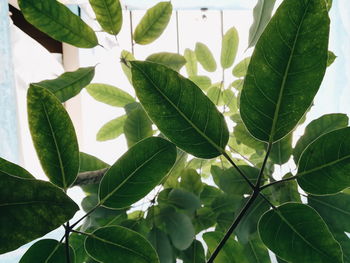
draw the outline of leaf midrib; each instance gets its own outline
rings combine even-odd
[[[169,104],[185,119],[185,121],[189,123],[192,128],[193,128],[205,139],[217,150],[222,154],[223,152],[224,154],[224,149],[223,149],[215,143],[204,133],[188,118],[187,118],[186,114],[181,111],[167,96],[163,93],[153,81],[143,70],[134,63],[133,62],[133,66],[135,66],[149,81],[154,87]]]

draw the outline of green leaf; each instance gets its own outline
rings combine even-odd
[[[195,169],[184,169],[181,173],[181,177],[180,186],[181,188],[194,193],[195,194],[199,196],[203,189],[203,185],[201,180],[201,176],[197,173]]]
[[[131,95],[130,95],[126,92],[118,88],[111,85],[105,84],[91,84],[86,87],[86,89],[91,96],[98,101],[105,103],[112,106],[119,107],[123,107],[126,105],[135,101]]]
[[[174,205],[179,208],[182,209],[186,210],[191,213],[192,213],[201,206],[199,198],[194,194],[190,192],[182,190],[183,189],[172,189],[169,194],[167,202],[172,205]]]
[[[75,263],[78,263],[89,262],[88,259],[89,258],[85,251],[84,244],[84,243],[86,236],[81,234],[73,233],[69,236],[69,242],[70,246],[74,249],[75,255]],[[65,260],[65,257],[61,257],[64,258]],[[62,262],[65,263],[67,262]]]
[[[120,32],[122,25],[123,20],[122,11],[121,5],[119,0],[89,0],[90,4],[94,11],[97,20],[105,32],[110,33],[108,34],[116,35]]]
[[[247,262],[243,254],[243,249],[241,245],[237,241],[236,242],[232,236],[225,244],[218,255],[215,260],[216,263],[247,263]],[[216,232],[207,232],[203,234],[203,238],[206,243],[208,247],[208,252],[211,253],[213,252],[223,237],[224,234],[220,232],[214,231]]]
[[[217,221],[217,217],[211,208],[207,207],[202,207],[198,209],[197,210],[194,216],[193,222],[195,230],[196,235],[197,234],[202,231],[207,229],[215,225]],[[232,221],[232,216],[231,219]]]
[[[208,89],[207,94],[208,98],[216,105],[220,106],[224,105],[223,94],[222,88],[222,84],[220,83],[216,83],[218,84],[214,84]]]
[[[56,263],[66,263],[66,255],[65,244],[60,243],[56,240],[50,239],[42,239],[33,244],[26,252],[22,257],[19,263],[31,263],[35,262]],[[70,258],[71,262],[75,262],[75,255],[74,251],[70,245]]]
[[[215,106],[202,92],[194,83],[162,65],[149,62],[131,61],[132,67],[133,83],[138,98],[149,116],[163,134],[177,145],[185,151],[199,158],[212,158],[218,156],[223,152],[228,140],[228,130],[223,115],[219,112]]]
[[[237,31],[235,27],[232,27],[227,31],[223,37],[222,41],[221,56],[221,65],[223,69],[227,69],[227,68],[231,67],[236,57],[239,41],[239,36]]]
[[[187,74],[189,77],[194,76],[196,76],[198,72],[198,68],[196,55],[195,52],[187,48],[186,48],[184,52],[184,58],[185,58],[187,62],[185,65]]]
[[[130,83],[131,85],[132,83],[132,77],[131,73],[130,64],[127,62],[130,61],[135,60],[135,58],[133,54],[126,50],[123,50],[121,53],[120,57],[121,59],[121,66],[123,71],[127,78]]]
[[[133,37],[136,43],[143,45],[149,44],[156,40],[163,32],[167,26],[170,20],[172,12],[172,6],[171,2],[160,2],[148,10],[139,23],[136,28]]]
[[[204,185],[203,189],[200,195],[200,198],[203,205],[208,206],[206,205],[211,205],[212,203],[215,199],[216,198],[222,194],[222,191],[219,191],[221,190],[215,187],[210,185],[204,184]]]
[[[28,91],[27,98],[28,118],[30,131],[35,148],[41,164],[46,174],[52,183],[66,190],[75,180],[79,169],[79,153],[78,144],[74,128],[71,120],[68,114],[60,102],[51,92],[44,88],[38,87],[30,87]]]
[[[293,133],[290,133],[282,139],[274,143],[273,145],[269,156],[272,161],[276,164],[282,165],[283,164],[287,162],[290,158],[292,154],[293,150],[292,145]]]
[[[90,83],[94,76],[95,72],[95,67],[87,67],[85,68],[79,68],[78,70],[71,72],[67,72],[61,75],[57,78],[52,80],[46,80],[36,83],[31,83],[30,86],[36,86],[46,88],[52,92],[61,102],[65,102],[76,95],[86,86]]]
[[[91,155],[86,153],[80,152],[80,167],[79,172],[85,172],[99,170],[104,168],[108,168],[110,165],[95,157]]]
[[[254,46],[257,42],[264,30],[266,26],[270,20],[275,3],[276,0],[258,0],[257,4],[256,5],[253,10],[253,18],[254,20],[252,25],[251,26],[249,31],[248,48]]]
[[[173,263],[174,259],[173,250],[168,237],[164,232],[159,229],[155,227],[149,232],[148,237],[147,237],[150,242],[157,252],[160,262],[161,263]]]
[[[103,125],[99,130],[96,136],[96,140],[99,141],[105,141],[114,139],[118,137],[123,133],[124,129],[124,124],[127,118],[127,115],[123,115],[112,120]]]
[[[245,126],[242,122],[239,122],[234,128],[233,134],[236,140],[240,143],[242,143],[247,146],[256,150],[263,150],[266,148],[266,144],[263,142],[256,139],[250,134]]]
[[[182,56],[176,53],[164,52],[159,52],[161,53],[156,53],[151,55],[146,58],[146,61],[162,64],[176,71],[179,71],[186,63],[186,59]]]
[[[0,218],[0,234],[1,238],[0,253],[1,254],[14,250],[23,245],[33,240],[42,236],[58,227],[73,217],[74,213],[80,209],[62,190],[48,182],[32,179],[25,179],[1,173],[0,188],[0,205],[1,209]]]
[[[271,263],[270,257],[267,249],[260,239],[260,237],[256,233],[247,243],[243,245],[243,252],[246,258],[249,263]]]
[[[4,175],[3,174],[17,177],[24,178],[34,179],[34,176],[29,173],[28,171],[21,167],[4,159],[0,157],[0,176]]]
[[[99,228],[86,238],[85,243],[85,248],[88,254],[94,259],[100,262],[110,262],[116,259],[121,262],[146,263],[159,263],[159,262],[156,252],[149,242],[144,237],[137,233],[124,227],[116,226],[108,227]]]
[[[57,1],[37,0],[19,0],[18,3],[23,14],[26,20],[37,28],[51,37],[59,41],[65,42],[80,48],[92,48],[99,44],[95,32],[79,17],[74,14],[65,6]]]
[[[214,72],[217,68],[217,65],[213,56],[213,55],[209,49],[205,44],[198,42],[197,41],[195,48],[195,54],[198,61],[206,71],[210,72]]]
[[[217,215],[221,213],[234,212],[237,210],[240,205],[241,200],[242,198],[238,196],[234,196],[225,194],[221,194],[215,198],[212,202],[210,208],[211,206],[212,211]]]
[[[327,67],[328,67],[333,64],[333,63],[337,57],[332,51],[328,51]]]
[[[299,162],[301,154],[306,148],[309,145],[318,138],[324,134],[337,129],[344,128],[348,126],[348,118],[346,114],[326,114],[317,119],[312,121],[306,126],[304,134],[297,142],[295,146],[293,152],[293,156],[296,164]]]
[[[322,263],[337,262],[343,262],[342,257],[342,252],[339,243],[337,243],[325,223],[316,211],[307,205],[295,203],[287,203],[275,209],[267,212],[261,217],[258,227],[261,239],[267,247],[283,259],[292,262],[318,262]]]
[[[141,140],[148,137],[153,136],[152,123],[142,107],[139,107],[133,110],[128,114],[124,124],[124,133],[127,140],[127,143],[129,147],[130,147]]]
[[[325,0],[311,0],[299,1],[287,0],[282,3],[269,23],[258,41],[249,65],[240,100],[240,110],[241,116],[249,132],[257,139],[271,143],[279,140],[293,130],[310,106],[318,90],[325,73],[328,53],[329,20]]]
[[[251,57],[247,57],[241,61],[236,65],[235,66],[232,71],[233,76],[238,77],[238,78],[245,77],[247,72]]]
[[[194,240],[190,247],[181,253],[181,257],[183,261],[183,263],[205,263],[205,255],[203,246],[201,242],[197,240]]]
[[[310,144],[302,154],[298,167],[298,183],[304,191],[313,194],[319,195],[336,193],[350,186],[350,127],[335,130],[323,135]]]
[[[112,208],[124,208],[134,203],[146,195],[156,186],[172,167],[176,159],[176,148],[172,143],[158,137],[151,137],[141,141],[128,150],[107,172],[104,176],[100,184],[99,194],[100,202],[104,206]]]
[[[203,90],[206,90],[211,87],[211,79],[209,77],[205,76],[190,75],[189,77],[189,81],[190,80],[200,88]]]

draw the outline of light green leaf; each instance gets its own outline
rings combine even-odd
[[[136,43],[143,45],[149,44],[156,40],[163,32],[166,28],[170,20],[172,12],[172,6],[171,2],[160,2],[148,10],[139,23],[136,28],[133,37]]]
[[[234,67],[232,71],[233,76],[238,77],[238,78],[245,77],[247,72],[251,57],[247,57],[241,61],[236,65]]]
[[[0,249],[0,254],[2,254],[16,249],[22,245],[42,236],[55,229],[73,217],[74,213],[80,209],[62,190],[48,182],[32,179],[25,179],[0,173],[0,205],[1,209],[0,218],[0,234],[1,238]]]
[[[347,127],[329,132],[323,135],[310,144],[302,154],[298,167],[298,183],[304,191],[315,195],[334,194],[350,186],[350,127]]]
[[[131,85],[132,83],[132,78],[130,66],[130,63],[127,62],[130,61],[135,60],[135,58],[133,54],[126,50],[123,50],[121,53],[120,57],[121,59],[121,66],[124,73],[128,79]]]
[[[0,176],[3,174],[17,177],[24,178],[34,179],[34,176],[29,173],[28,171],[21,167],[4,159],[0,157]]]
[[[223,37],[222,41],[221,56],[221,65],[223,69],[226,69],[232,66],[236,57],[239,41],[239,36],[237,31],[235,27],[232,27],[227,31]]]
[[[290,158],[292,154],[293,150],[292,145],[293,133],[290,133],[282,139],[274,143],[273,145],[269,156],[272,161],[276,164],[282,165],[283,164],[287,162]]]
[[[124,133],[127,140],[128,147],[130,147],[141,140],[148,137],[153,136],[152,123],[142,107],[139,106],[128,114],[124,124]]]
[[[207,94],[208,98],[210,98],[210,99],[215,105],[220,106],[224,105],[223,94],[222,88],[222,84],[221,83],[218,83],[214,84],[208,89]]]
[[[307,205],[295,203],[287,203],[275,209],[267,212],[261,217],[258,227],[261,239],[266,246],[280,257],[290,262],[295,262],[306,263],[311,262],[328,263],[330,262],[339,263],[343,262],[342,257],[342,252],[339,244],[334,238],[325,223],[316,211]]]
[[[222,95],[223,101],[226,106],[229,107],[231,115],[233,113],[235,113],[235,115],[238,111],[237,102],[237,98],[231,89],[225,89],[224,91],[223,89]]]
[[[309,145],[318,138],[324,134],[337,129],[344,128],[348,126],[348,118],[346,114],[326,114],[317,119],[312,121],[306,126],[304,134],[298,141],[295,146],[293,152],[293,156],[296,164],[299,162],[301,154],[306,148]]]
[[[195,54],[198,61],[206,71],[210,72],[214,72],[217,68],[217,65],[212,53],[211,52],[208,47],[204,44],[199,42],[197,42],[195,48]]]
[[[194,193],[195,194],[199,196],[203,189],[203,185],[201,180],[201,176],[199,175],[195,169],[184,169],[181,173],[181,177],[180,186],[181,188]]]
[[[161,180],[167,173],[173,165],[176,159],[176,148],[172,143],[158,137],[151,137],[141,141],[128,150],[107,172],[104,176],[100,184],[99,194],[100,202],[104,206],[112,208],[123,208],[129,206],[143,197],[151,191]]]
[[[38,87],[30,87],[27,96],[27,102],[29,126],[35,148],[41,164],[46,174],[52,183],[66,190],[75,180],[79,169],[79,153],[78,144],[74,128],[71,120],[68,114],[58,99],[51,92],[44,88]]]
[[[247,262],[243,254],[243,247],[237,241],[236,242],[232,236],[231,238],[227,240],[224,247],[223,247],[218,255],[215,260],[216,263],[247,263]],[[223,237],[224,234],[220,232],[214,231],[216,232],[207,232],[203,234],[203,238],[206,243],[208,247],[208,252],[209,254],[213,252]]]
[[[96,140],[99,141],[105,141],[117,138],[118,137],[123,133],[124,129],[124,125],[126,118],[127,120],[127,115],[123,115],[123,116],[118,117],[108,122],[101,127],[96,136]]]
[[[161,53],[156,53],[151,55],[146,58],[146,61],[154,62],[157,63],[162,64],[176,71],[179,71],[186,63],[186,59],[182,56],[176,53],[164,52],[159,52]]]
[[[52,92],[61,102],[64,102],[78,94],[82,89],[90,83],[94,76],[95,72],[95,67],[88,67],[86,68],[79,68],[78,70],[71,72],[67,72],[61,75],[57,78],[52,80],[46,80],[36,83],[31,83],[30,86],[36,86],[46,88]]]
[[[257,42],[263,32],[271,17],[272,13],[275,3],[276,0],[258,0],[257,4],[256,5],[253,10],[253,18],[254,20],[252,25],[251,26],[249,31],[248,48],[254,46]]]
[[[328,67],[333,64],[333,63],[337,57],[332,51],[328,51],[327,67]]]
[[[206,90],[211,87],[211,79],[209,77],[205,76],[190,75],[189,78],[189,80],[193,81],[197,86],[203,90]]]
[[[218,156],[223,152],[228,140],[228,130],[223,115],[219,112],[215,106],[202,92],[194,83],[162,65],[149,62],[132,61],[133,84],[138,98],[149,116],[163,134],[177,145],[185,151],[197,157],[204,158],[212,158]]]
[[[51,1],[43,0],[19,0],[18,3],[23,14],[26,20],[40,30],[56,40],[68,43],[77,47],[84,48],[92,48],[99,44],[95,32],[79,17],[74,14],[65,6],[57,1],[49,0]]]
[[[35,262],[56,263],[66,263],[66,255],[65,244],[60,243],[56,240],[50,239],[42,239],[33,244],[26,252],[22,257],[19,263],[31,263]],[[71,246],[69,246],[70,254],[70,258],[71,262],[75,262],[75,255],[74,251]]]
[[[99,228],[86,238],[85,243],[85,248],[87,252],[91,257],[99,262],[112,262],[116,259],[121,262],[146,263],[160,263],[156,252],[149,242],[144,237],[137,233],[124,227],[116,226],[111,227],[107,227]]]
[[[194,240],[190,247],[181,253],[181,258],[183,259],[183,263],[205,263],[205,255],[203,246],[201,242],[197,240]]]
[[[121,29],[123,20],[121,5],[119,0],[89,0],[90,4],[94,11],[97,20],[105,32],[106,32],[113,35],[117,35]]]
[[[126,92],[118,88],[111,85],[105,84],[89,84],[86,88],[86,89],[91,96],[98,101],[105,103],[112,106],[119,107],[123,107],[127,104],[131,103],[135,101],[131,95],[130,95]]]
[[[234,128],[233,134],[236,139],[239,143],[242,143],[247,146],[256,150],[263,150],[266,148],[266,144],[264,142],[260,141],[255,138],[248,132],[246,127],[245,126],[242,122],[239,122]]]
[[[174,261],[173,249],[171,245],[168,237],[164,232],[159,229],[155,227],[150,231],[150,232],[147,237],[150,242],[157,252],[160,262],[161,263],[173,263]]]
[[[187,62],[185,65],[187,74],[189,77],[194,76],[196,76],[198,72],[197,60],[195,52],[187,48],[186,48],[184,52],[184,56]]]
[[[319,88],[325,72],[328,54],[329,19],[325,1],[321,0],[309,0],[301,1],[287,0],[282,3],[259,39],[251,59],[240,99],[240,110],[241,116],[249,132],[257,139],[271,143],[279,140],[293,130],[310,106]]]

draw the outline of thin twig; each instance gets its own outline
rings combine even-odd
[[[297,175],[286,178],[281,180],[275,181],[265,185],[261,186],[260,188],[261,192],[262,190],[271,186],[277,184],[293,180],[299,177],[300,175],[297,174]]]
[[[109,168],[106,168],[98,170],[94,171],[91,171],[79,173],[77,178],[73,185],[74,186],[80,186],[84,185],[95,184],[100,182],[102,178]]]
[[[96,210],[100,205],[101,204],[98,204],[88,212],[82,217],[77,221],[69,227],[70,231],[72,231],[74,227],[78,224],[84,219]]]

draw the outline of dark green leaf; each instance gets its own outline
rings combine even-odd
[[[225,194],[221,194],[214,199],[211,204],[211,208],[216,215],[221,214],[219,213],[234,212],[239,208],[240,204],[242,198],[238,196],[232,196]]]
[[[199,196],[203,189],[203,185],[201,180],[201,176],[193,169],[184,169],[181,173],[181,178],[180,187],[188,191],[190,191]]]
[[[123,227],[117,226],[110,227],[99,228],[86,238],[85,243],[85,248],[88,254],[94,259],[100,262],[110,262],[116,259],[121,262],[146,263],[160,263],[156,253],[156,252],[148,241],[138,233]]]
[[[348,125],[348,118],[346,114],[326,114],[317,119],[310,122],[305,129],[304,135],[300,138],[294,148],[293,153],[295,163],[298,163],[301,155],[308,145],[312,144],[311,143],[322,135],[334,130],[347,127]]]
[[[89,0],[90,4],[94,11],[97,20],[105,32],[106,32],[113,35],[117,35],[119,32],[122,26],[123,19],[121,5],[119,0]]]
[[[137,26],[135,30],[133,38],[134,38],[135,42],[139,44],[144,45],[151,43],[157,39],[163,32],[167,26],[170,20],[172,12],[172,6],[171,2],[160,2],[148,10]]]
[[[104,176],[100,184],[99,195],[100,203],[107,207],[116,208],[123,208],[129,206],[143,197],[156,186],[167,173],[173,165],[176,159],[176,149],[174,145],[167,141],[158,137],[151,137],[141,141],[128,150],[107,172]]]
[[[1,209],[0,218],[0,233],[1,239],[0,250],[0,254],[13,250],[35,239],[40,237],[57,228],[71,218],[79,208],[62,190],[48,182],[32,179],[24,179],[1,173],[0,188],[0,205]]]
[[[216,263],[247,263],[247,262],[243,254],[243,249],[241,245],[237,241],[236,242],[232,236],[225,244],[225,246],[223,247],[218,255],[215,260]],[[208,252],[211,253],[213,252],[223,237],[224,234],[216,231],[214,232],[207,232],[203,234],[203,238],[205,241],[208,247]]]
[[[197,157],[204,158],[212,158],[218,156],[223,152],[228,140],[228,130],[223,115],[219,112],[215,106],[202,92],[194,83],[184,78],[176,72],[169,69],[161,65],[148,62],[131,61],[132,67],[133,82],[137,95],[146,111],[150,117],[162,133],[179,147]]]
[[[159,52],[161,53],[156,53],[149,56],[145,59],[148,61],[157,63],[162,64],[176,71],[179,71],[186,63],[186,59],[182,56],[176,53],[164,52]]]
[[[342,252],[339,243],[337,243],[325,223],[316,211],[307,205],[295,203],[288,203],[279,207],[264,214],[261,218],[258,226],[261,239],[267,247],[283,259],[293,262],[311,262],[330,263],[343,262],[342,257]]]
[[[190,80],[196,84],[197,86],[203,90],[207,90],[212,85],[211,83],[211,79],[209,77],[205,76],[190,75],[189,77],[189,81]]]
[[[222,41],[221,56],[221,65],[223,69],[225,69],[231,67],[236,57],[237,51],[238,50],[239,38],[238,33],[235,27],[232,27],[227,31],[223,37]]]
[[[247,72],[250,61],[251,58],[249,56],[241,61],[236,65],[235,66],[232,71],[233,76],[240,78],[245,76]]]
[[[183,263],[205,263],[205,255],[203,246],[201,242],[197,240],[194,240],[190,247],[184,251],[182,252],[181,256],[183,260]]]
[[[131,95],[130,95],[126,92],[118,88],[111,85],[105,84],[91,84],[86,87],[86,89],[91,96],[98,101],[105,103],[112,106],[119,107],[123,107],[126,105],[135,101]]]
[[[0,177],[2,174],[14,176],[22,178],[30,178],[34,179],[34,176],[29,173],[28,171],[21,167],[4,159],[0,157]]]
[[[196,55],[195,52],[187,48],[184,52],[184,56],[187,62],[185,65],[187,74],[189,77],[194,76],[196,76],[198,72],[198,68]]]
[[[213,201],[214,201],[216,197],[220,196],[222,193],[222,191],[221,191],[217,188],[216,187],[204,184],[203,190],[202,191],[200,195],[200,197],[202,204],[210,206]]]
[[[31,263],[35,262],[56,263],[66,263],[66,257],[65,244],[60,243],[56,240],[50,239],[44,239],[38,241],[31,246],[22,257],[19,263]],[[70,246],[70,258],[71,262],[75,262],[75,255],[74,251]]]
[[[217,66],[216,62],[211,52],[208,47],[204,44],[199,42],[197,42],[195,48],[195,54],[198,61],[206,71],[210,72],[214,72],[216,70]]]
[[[43,0],[19,0],[18,3],[23,14],[26,20],[40,30],[56,40],[68,43],[77,47],[86,48],[92,48],[99,44],[94,32],[83,20],[74,14],[65,6],[57,1],[49,0],[51,1]]]
[[[150,229],[147,224],[145,219],[141,218],[136,218],[138,219],[127,219],[119,223],[121,224],[118,225],[125,227],[138,233],[145,237],[147,236],[150,231]]]
[[[261,36],[257,43],[249,65],[240,100],[240,110],[241,116],[249,132],[257,139],[271,143],[279,140],[293,130],[310,106],[318,90],[325,72],[328,54],[329,20],[325,0],[308,0],[302,1],[286,0],[280,6]]]
[[[199,198],[194,194],[190,192],[182,190],[183,189],[172,189],[169,194],[168,197],[168,203],[174,205],[180,209],[184,209],[192,213],[201,206]]]
[[[161,263],[173,263],[174,259],[173,250],[168,237],[164,232],[157,228],[153,228],[150,232],[148,236],[148,239],[157,252],[160,262]]]
[[[78,70],[71,72],[67,72],[61,75],[57,78],[52,80],[46,80],[36,83],[31,83],[30,86],[37,86],[41,87],[46,88],[52,92],[61,102],[64,102],[78,94],[82,89],[90,83],[94,76],[95,72],[95,67],[88,67],[84,68],[79,68]]]
[[[207,207],[201,207],[196,211],[195,216],[193,222],[195,230],[196,235],[197,234],[202,231],[207,229],[210,227],[214,226],[216,222],[216,215],[211,208]]]
[[[124,124],[124,132],[127,142],[128,146],[130,147],[141,140],[148,137],[153,136],[152,123],[142,107],[139,107],[133,110],[128,114]]]
[[[257,4],[256,5],[253,10],[253,19],[254,19],[253,23],[250,28],[249,33],[248,47],[251,47],[255,45],[263,32],[271,17],[272,13],[275,3],[276,0],[258,0]]]
[[[328,51],[327,67],[328,67],[333,64],[333,63],[337,57],[332,51]]]
[[[123,115],[123,116],[118,117],[108,122],[101,127],[96,136],[96,140],[99,141],[104,141],[114,139],[118,137],[123,133],[124,129],[124,124],[127,118],[127,115]]]
[[[281,165],[287,162],[290,158],[292,154],[293,150],[292,145],[293,133],[290,133],[281,140],[278,141],[273,144],[269,157],[276,164],[277,164]]]
[[[311,143],[301,155],[298,167],[298,183],[305,192],[318,195],[327,194],[334,194],[350,186],[350,127],[335,130],[323,135]]]
[[[75,181],[79,168],[79,153],[78,144],[74,128],[71,120],[68,114],[60,102],[51,92],[44,88],[38,87],[30,87],[27,96],[27,102],[29,126],[35,148],[41,164],[50,181],[61,188],[66,189]]]
[[[247,243],[243,245],[243,252],[246,258],[249,263],[271,263],[270,257],[267,249],[260,239],[260,237],[256,233]]]
[[[74,250],[75,254],[75,263],[83,263],[87,261],[88,257],[85,250],[84,245],[84,243],[86,236],[81,234],[73,233],[69,236],[69,243]],[[64,258],[65,260],[65,257],[61,257]]]

